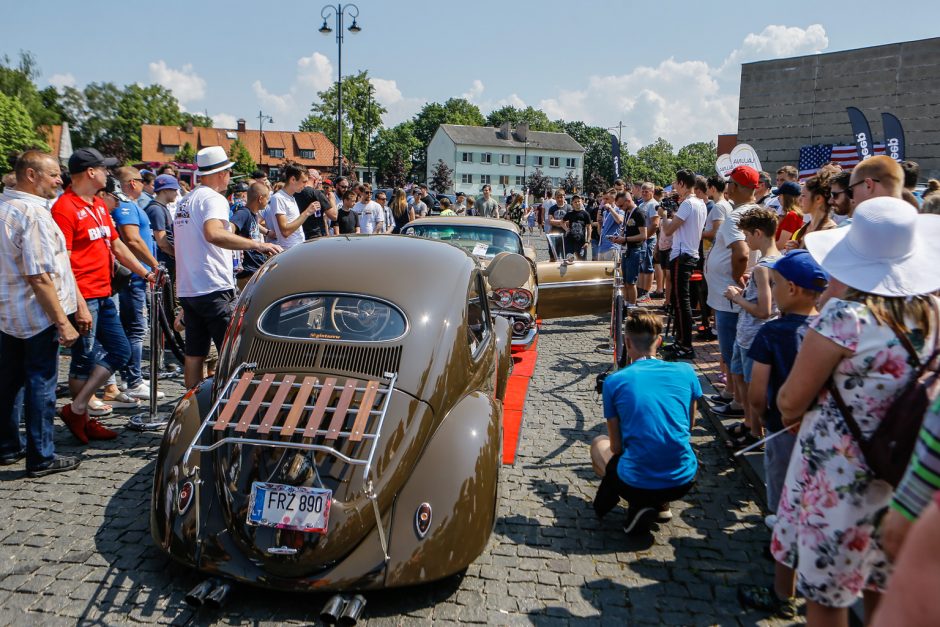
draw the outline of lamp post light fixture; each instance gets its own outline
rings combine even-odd
[[[321,34],[327,35],[334,31],[326,21],[331,17],[335,17],[336,40],[338,47],[338,101],[337,120],[338,176],[343,176],[343,158],[342,137],[343,133],[342,120],[342,55],[343,33],[343,19],[346,12],[353,19],[352,23],[347,30],[354,34],[359,33],[362,29],[357,23],[359,8],[354,4],[325,5],[320,12],[324,22],[318,30]]]
[[[271,116],[264,114],[259,109],[258,119],[259,117],[259,157],[258,166],[261,167],[264,151],[263,132],[263,123],[266,122],[273,124],[275,120]]]

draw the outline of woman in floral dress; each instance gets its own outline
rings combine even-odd
[[[847,609],[864,592],[866,615],[870,617],[892,569],[879,543],[878,524],[892,498],[892,486],[874,477],[826,385],[831,377],[866,438],[871,436],[891,404],[909,382],[916,366],[892,328],[895,324],[907,335],[922,360],[928,358],[934,344],[936,299],[928,295],[940,288],[940,274],[935,269],[940,258],[933,246],[940,234],[940,215],[931,221],[898,198],[877,198],[858,204],[851,227],[809,234],[805,242],[810,253],[831,276],[836,289],[807,334],[790,375],[777,398],[785,425],[801,423],[779,508],[770,550],[778,561],[797,570],[797,589],[807,600],[807,624],[847,626]]]

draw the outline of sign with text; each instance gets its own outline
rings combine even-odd
[[[753,147],[747,144],[738,144],[732,149],[730,153],[722,155],[716,160],[716,170],[721,176],[726,178],[735,167],[743,165],[749,166],[760,172],[762,168],[756,152]]]

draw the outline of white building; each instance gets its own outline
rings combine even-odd
[[[499,128],[443,124],[439,126],[427,149],[427,181],[431,180],[435,166],[440,159],[453,170],[454,188],[447,191],[460,192],[473,196],[480,194],[483,184],[491,184],[494,196],[502,196],[513,190],[520,192],[525,188],[525,178],[537,169],[552,180],[552,186],[556,187],[571,173],[583,182],[583,168],[584,148],[566,133],[530,131],[526,122],[512,129],[507,121]]]

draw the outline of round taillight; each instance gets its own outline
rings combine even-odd
[[[501,307],[506,308],[511,306],[513,301],[513,294],[512,290],[506,289],[499,289],[495,291],[495,299],[497,304]]]
[[[512,305],[517,308],[522,309],[528,308],[532,302],[532,294],[527,290],[521,288],[514,290],[512,298]]]
[[[429,503],[425,502],[419,506],[415,513],[415,529],[419,538],[424,538],[429,530],[432,518],[432,511]]]
[[[184,514],[190,505],[194,494],[194,487],[192,482],[187,481],[180,488],[177,499],[177,508],[180,515]]]
[[[521,335],[525,333],[527,328],[527,324],[521,320],[517,320],[513,322],[512,327],[513,332],[517,335]]]

